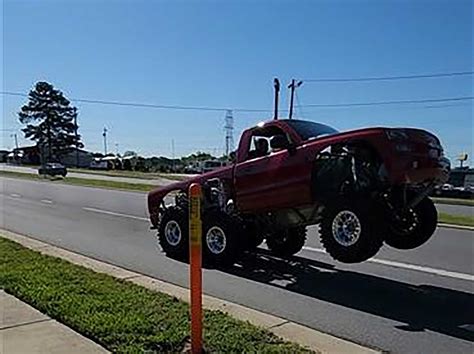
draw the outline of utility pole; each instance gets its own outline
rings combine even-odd
[[[303,83],[304,82],[300,81],[296,83],[294,78],[291,82],[288,86],[288,87],[291,91],[290,98],[289,119],[292,119],[293,115],[294,101],[294,96],[296,88],[300,87]]]
[[[274,120],[277,120],[278,118],[278,111],[279,101],[280,83],[278,79],[279,78],[274,78],[274,116]]]
[[[171,140],[172,157],[172,170],[174,173],[175,169],[175,146],[174,139]]]
[[[14,137],[15,145],[16,149],[17,149],[19,148],[18,143],[17,134],[15,133],[13,134],[11,134],[10,137]]]
[[[115,143],[115,148],[117,157],[119,154],[119,144],[117,143]]]
[[[107,153],[107,133],[108,131],[106,127],[103,128],[103,132],[102,136],[103,134],[104,144],[104,154],[106,157]]]
[[[234,121],[233,114],[232,110],[227,110],[225,118],[225,124],[224,128],[226,133],[225,139],[226,147],[225,153],[227,157],[228,158],[234,147],[233,135],[234,125]]]
[[[48,146],[48,162],[51,162],[52,152],[51,132],[50,116],[49,118],[49,116],[46,118],[47,126]]]
[[[75,130],[76,148],[76,168],[80,167],[79,166],[79,141],[78,134],[77,115],[77,110],[74,106],[74,126]]]

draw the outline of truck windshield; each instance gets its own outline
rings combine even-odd
[[[308,140],[339,133],[336,129],[323,124],[308,121],[296,120],[286,120],[287,124],[292,127],[303,140]]]

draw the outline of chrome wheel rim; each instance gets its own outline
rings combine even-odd
[[[168,244],[172,246],[177,246],[181,240],[182,235],[180,226],[179,225],[176,221],[172,220],[170,220],[166,225],[164,230],[165,238]]]
[[[213,226],[207,231],[206,236],[206,240],[207,246],[210,252],[217,255],[222,253],[225,250],[226,246],[226,237],[225,233],[221,228],[217,226]]]
[[[343,210],[338,213],[333,220],[332,226],[332,230],[333,236],[337,243],[343,246],[348,247],[353,245],[359,240],[362,230],[360,221],[357,215],[351,211],[347,210]]]
[[[404,215],[398,216],[396,218],[394,224],[391,228],[394,233],[401,236],[410,236],[417,228],[419,224],[419,218],[417,214],[413,209],[408,209]]]

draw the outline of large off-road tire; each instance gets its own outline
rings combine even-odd
[[[185,260],[188,258],[189,250],[189,242],[188,244],[189,236],[188,215],[187,210],[176,206],[169,206],[164,212],[161,219],[159,227],[159,243],[166,254],[169,257],[181,260]]]
[[[437,225],[438,216],[436,208],[432,200],[425,196],[414,208],[409,210],[403,215],[401,219],[393,222],[389,225],[385,234],[385,243],[397,249],[413,249],[422,245],[428,241],[435,232]]]
[[[274,234],[268,235],[266,239],[266,243],[271,252],[276,255],[281,256],[291,256],[299,252],[303,247],[305,243],[306,239],[306,227],[295,227],[279,232],[278,234]]]
[[[208,211],[203,216],[203,223],[202,246],[204,261],[207,264],[217,266],[224,266],[233,264],[243,252],[245,248],[245,239],[241,233],[241,228],[237,219],[221,211]]]
[[[265,237],[262,231],[255,222],[249,221],[242,221],[243,227],[242,231],[245,241],[245,247],[244,245],[245,250],[250,251],[254,250],[263,243]]]
[[[379,250],[383,244],[383,239],[381,236],[381,229],[379,225],[377,208],[370,201],[364,200],[358,200],[340,199],[327,206],[323,214],[323,218],[320,227],[320,232],[321,242],[328,253],[336,260],[345,263],[355,263],[362,262],[374,256]]]
[[[263,243],[264,239],[264,235],[260,233],[255,233],[251,235],[248,235],[249,237],[247,241],[247,250],[251,251],[256,249],[257,248]]]

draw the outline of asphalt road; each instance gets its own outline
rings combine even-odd
[[[316,228],[310,228],[307,247],[292,259],[283,259],[271,256],[263,248],[254,254],[246,255],[242,261],[226,271],[211,269],[205,270],[203,278],[206,293],[295,321],[331,334],[363,344],[396,353],[472,353],[474,349],[474,321],[473,232],[449,229],[438,229],[435,236],[423,247],[410,251],[398,251],[385,247],[372,261],[350,266],[334,262],[320,249]],[[188,265],[166,258],[156,246],[155,233],[149,230],[144,195],[139,193],[114,191],[3,178],[0,198],[0,218],[4,228],[32,236],[38,239],[167,281],[183,286],[188,285]]]

